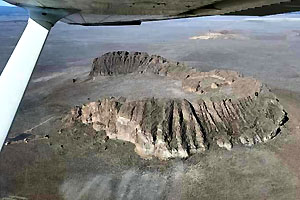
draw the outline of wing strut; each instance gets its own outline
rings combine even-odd
[[[37,8],[27,8],[30,12],[30,17],[27,25],[19,41],[5,67],[0,77],[0,104],[2,107],[0,113],[0,152],[5,141],[18,108],[26,89],[45,42],[52,26],[60,19],[68,14],[68,12],[64,10],[52,10]]]

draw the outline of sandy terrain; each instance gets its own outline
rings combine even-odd
[[[210,18],[209,19],[183,20],[145,24],[139,27],[99,27],[91,28],[58,24],[51,33],[12,128],[9,137],[13,137],[25,132],[34,135],[37,139],[26,143],[22,142],[6,146],[0,154],[0,197],[15,195],[32,199],[300,199],[300,161],[299,157],[300,129],[300,73],[299,60],[300,50],[299,24],[293,21],[275,22],[238,21]],[[88,127],[78,127],[73,130],[60,130],[63,126],[61,118],[74,106],[106,96],[121,96],[125,94],[133,97],[154,96],[161,97],[190,95],[181,92],[179,83],[151,76],[140,77],[131,75],[100,78],[92,82],[86,80],[93,58],[113,50],[145,51],[151,54],[158,54],[172,60],[182,61],[203,71],[214,69],[232,69],[254,77],[269,85],[289,114],[289,121],[280,136],[265,144],[261,144],[252,148],[236,147],[230,151],[211,148],[208,153],[197,154],[185,160],[177,159],[169,161],[143,160],[134,153],[132,144],[109,140],[105,142],[105,137],[99,136],[99,143],[93,145],[94,139],[87,134],[94,132]],[[3,68],[25,25],[25,22],[0,22],[0,68]],[[233,38],[227,39],[189,40],[195,36],[204,35],[209,32],[218,32],[228,30],[248,38],[242,40]],[[49,135],[49,139],[43,137]]]

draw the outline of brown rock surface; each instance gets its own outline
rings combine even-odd
[[[245,98],[249,96],[253,96],[258,93],[262,90],[263,86],[260,82],[252,78],[248,77],[244,77],[238,73],[233,71],[217,70],[206,72],[188,72],[186,77],[182,79],[182,86],[185,91],[193,92],[197,92],[199,94],[204,94],[207,96],[217,96],[225,99],[226,98]],[[172,76],[176,76],[174,73]]]
[[[163,160],[176,157],[184,158],[197,152],[205,151],[208,147],[216,145],[229,150],[236,145],[251,146],[258,143],[265,142],[273,138],[280,132],[280,128],[287,121],[287,114],[274,95],[263,85],[258,81],[252,78],[242,76],[238,73],[233,71],[216,70],[208,72],[198,72],[177,62],[171,62],[159,56],[150,56],[145,53],[114,52],[105,54],[101,58],[95,59],[90,76],[103,75],[114,75],[139,72],[147,72],[164,76],[169,79],[174,79],[182,81],[182,90],[197,95],[197,100],[189,101],[185,99],[171,98],[148,98],[136,100],[128,100],[124,98],[105,98],[96,102],[91,102],[73,109],[71,117],[73,122],[78,122],[86,124],[91,124],[96,131],[105,131],[109,138],[128,141],[136,145],[135,151],[143,158],[157,157]]]
[[[259,81],[249,77],[244,77],[237,72],[226,70],[215,70],[207,72],[199,72],[181,63],[170,61],[160,56],[154,55],[149,55],[143,52],[134,52],[118,51],[116,52],[109,52],[98,58],[94,59],[90,75],[91,77],[102,76],[114,76],[122,74],[137,73],[149,73],[169,77],[169,78],[182,81],[183,90],[189,92],[196,92],[199,94],[204,94],[207,96],[216,96],[224,98],[244,98],[248,96],[254,96],[256,92],[260,92],[262,85]]]
[[[105,130],[110,139],[117,139],[131,142],[136,145],[136,151],[142,158],[149,158],[153,156],[163,159],[178,157],[184,158],[194,153],[203,151],[212,143],[230,150],[233,144],[241,144],[247,146],[251,146],[258,143],[265,142],[273,138],[280,132],[280,128],[284,123],[286,119],[286,114],[280,104],[275,100],[274,96],[263,96],[261,97],[247,98],[235,101],[225,100],[218,102],[200,100],[196,103],[191,103],[186,100],[174,99],[149,99],[134,101],[121,101],[114,98],[108,99],[107,98],[97,102],[92,102],[72,110],[72,119],[87,124],[92,124],[93,128],[97,131]]]
[[[94,77],[99,75],[106,76],[110,76],[122,74],[126,74],[135,72],[142,73],[152,73],[162,75],[166,75],[167,71],[171,71],[174,69],[181,69],[188,68],[182,64],[176,62],[172,62],[160,56],[153,55],[151,56],[146,53],[142,52],[136,52],[119,51],[115,52],[110,52],[105,54],[100,57],[94,59],[92,67],[92,71],[90,72],[90,76]]]
[[[104,99],[98,102],[92,102],[84,106],[75,108],[72,112],[74,119],[79,120],[83,123],[88,124],[93,124],[93,128],[98,131],[105,130],[109,138],[122,140],[131,142],[136,145],[136,151],[141,157],[148,158],[155,156],[161,159],[166,159],[174,157],[186,157],[190,154],[205,150],[206,148],[204,133],[198,118],[192,105],[187,100],[155,99],[148,99],[137,101],[124,102],[112,98],[110,99]]]

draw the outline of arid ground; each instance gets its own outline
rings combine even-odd
[[[245,18],[229,18],[211,17],[212,18],[190,19],[148,23],[131,27],[90,27],[70,26],[59,22],[51,32],[9,135],[10,139],[23,133],[34,139],[27,142],[19,142],[5,146],[0,154],[0,198],[21,199],[86,199],[277,199],[300,199],[300,57],[300,20],[293,18],[288,19],[277,17],[264,21]],[[234,147],[231,151],[211,147],[207,152],[196,154],[186,159],[172,159],[168,161],[161,161],[157,159],[143,160],[134,151],[134,147],[131,143],[108,139],[100,134],[96,145],[91,134],[91,127],[78,125],[71,130],[65,128],[63,119],[74,106],[97,100],[102,97],[127,95],[132,98],[149,97],[181,97],[188,94],[182,93],[176,81],[171,81],[155,76],[142,76],[124,75],[87,80],[87,76],[91,69],[93,59],[107,52],[119,50],[139,51],[160,55],[168,59],[185,63],[202,71],[217,69],[228,69],[237,71],[247,76],[252,76],[268,85],[276,95],[288,114],[289,120],[279,136],[264,144],[259,144],[252,147]],[[5,65],[26,24],[24,20],[15,21],[7,17],[0,17],[0,71]]]

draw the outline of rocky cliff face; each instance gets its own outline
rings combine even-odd
[[[131,142],[136,145],[136,151],[141,157],[148,158],[155,156],[164,159],[175,157],[186,157],[190,154],[206,150],[206,144],[204,131],[195,112],[193,107],[188,101],[184,100],[156,99],[149,99],[137,101],[123,102],[113,98],[111,99],[104,99],[99,102],[93,102],[81,107],[77,107],[73,112],[74,119],[86,124],[92,124],[94,129],[98,131],[105,130],[109,138],[117,139]]]
[[[114,98],[106,99],[96,102],[92,102],[80,107],[76,107],[72,112],[72,119],[87,124],[91,124],[96,131],[105,130],[109,138],[122,140],[131,142],[136,145],[136,151],[142,158],[150,158],[153,156],[163,159],[178,157],[183,158],[197,152],[205,151],[209,145],[216,144],[230,150],[234,144],[239,144],[251,146],[257,143],[265,142],[273,138],[280,132],[280,128],[284,123],[286,118],[286,114],[281,106],[272,95],[271,96],[248,98],[234,101],[230,100],[224,100],[217,102],[200,100],[196,103],[192,103],[186,100],[172,99],[149,99],[134,101],[118,100]]]
[[[215,96],[219,98],[244,98],[248,96],[254,96],[255,93],[259,93],[263,85],[258,81],[249,77],[244,77],[237,72],[226,70],[215,70],[208,72],[200,72],[181,63],[170,61],[160,56],[154,55],[148,55],[147,53],[139,52],[133,52],[119,51],[117,52],[109,52],[98,58],[94,59],[90,75],[91,77],[104,76],[114,76],[123,74],[137,73],[141,74],[148,73],[167,77],[173,79],[182,81],[182,87],[184,91],[196,93],[205,96]]]
[[[140,73],[152,73],[162,75],[166,75],[167,71],[172,71],[172,69],[178,69],[178,68],[182,69],[187,67],[180,63],[176,62],[172,62],[160,56],[153,55],[151,56],[146,53],[142,52],[136,52],[119,51],[115,52],[111,52],[107,53],[100,57],[94,59],[92,66],[92,70],[89,75],[93,77],[101,75],[104,76],[112,76],[122,74],[126,74],[135,72]]]
[[[180,80],[182,84],[182,90],[197,95],[197,100],[189,101],[185,99],[168,99],[148,98],[140,100],[126,100],[126,98],[107,98],[74,108],[71,115],[72,121],[87,124],[91,124],[96,131],[104,130],[109,138],[128,141],[136,145],[135,151],[143,158],[157,157],[163,160],[176,157],[185,158],[192,154],[204,151],[210,147],[215,145],[229,150],[235,145],[251,146],[258,143],[265,142],[276,136],[287,119],[287,115],[283,108],[274,95],[258,81],[252,78],[242,76],[236,72],[230,71],[215,70],[210,72],[198,72],[179,63],[170,62],[163,58],[142,53],[115,52],[106,54],[94,62],[93,69],[90,75],[112,75],[141,72],[148,72],[168,77],[170,79]]]

